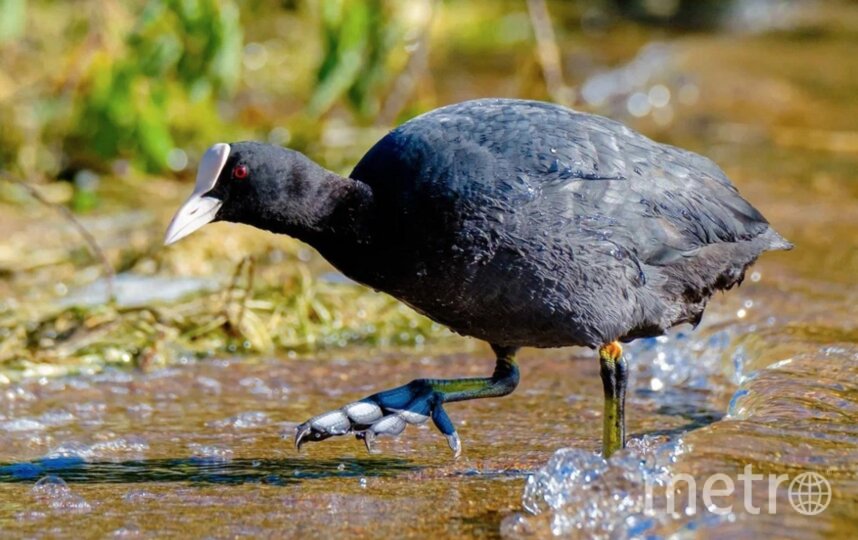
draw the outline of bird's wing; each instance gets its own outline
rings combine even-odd
[[[635,251],[635,258],[652,265],[667,264],[709,244],[750,240],[769,230],[768,223],[756,209],[743,199],[721,170],[711,160],[691,152],[655,142],[610,119],[574,111],[544,102],[493,99],[471,101],[437,109],[400,126],[376,145],[358,165],[351,176],[369,181],[379,194],[395,194],[400,204],[408,204],[402,197],[431,197],[494,202],[500,212],[518,216],[537,227],[574,231],[575,236],[609,242]]]
[[[483,169],[494,173],[480,176],[483,181],[496,182],[495,189],[509,199],[533,203],[541,212],[553,212],[595,230],[612,228],[615,234],[627,231],[642,258],[652,264],[666,262],[708,244],[749,240],[766,232],[769,227],[764,217],[742,197],[717,165],[703,156],[671,146],[657,143],[615,121],[540,102],[497,100],[479,100],[436,111],[434,122],[454,154],[459,153],[464,159],[476,156]]]

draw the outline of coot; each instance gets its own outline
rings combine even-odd
[[[399,435],[407,425],[433,420],[457,457],[462,447],[443,403],[507,395],[516,388],[520,373],[514,357],[519,347],[583,346],[598,350],[605,396],[602,452],[607,456],[624,446],[624,401],[628,370],[620,342],[658,335],[680,323],[697,324],[712,293],[741,283],[746,269],[765,251],[791,247],[739,193],[715,163],[700,155],[653,141],[612,120],[543,102],[505,99],[481,99],[438,108],[401,125],[374,145],[346,179],[326,170],[296,151],[257,142],[218,143],[202,157],[193,193],[171,222],[164,243],[170,244],[215,220],[232,221],[295,237],[313,246],[347,277],[393,296],[458,333],[487,341],[496,353],[496,368],[489,378],[418,379],[313,418],[297,427],[296,445],[354,432],[372,452],[376,434]]]

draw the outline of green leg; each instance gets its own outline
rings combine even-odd
[[[519,381],[519,370],[515,358],[515,349],[493,346],[493,350],[496,354],[496,364],[495,369],[491,377],[448,379],[425,379],[414,381],[415,383],[428,385],[434,392],[438,393],[442,403],[461,401],[482,398],[506,396],[516,388]]]
[[[625,447],[625,431],[624,412],[625,398],[628,376],[628,365],[622,354],[622,348],[619,343],[615,342],[603,346],[599,351],[600,359],[600,371],[605,395],[603,425],[603,455],[607,459],[618,450]]]
[[[450,447],[457,458],[461,451],[461,444],[453,424],[443,407],[444,403],[507,395],[515,389],[519,380],[519,371],[514,357],[516,349],[492,345],[498,359],[492,377],[452,379],[418,379],[400,387],[380,392],[336,410],[315,417],[297,427],[296,446],[300,449],[302,444],[352,432],[366,443],[368,450],[373,451],[372,444],[377,434],[397,435],[403,431],[408,424],[420,424],[431,418],[436,427],[446,436]]]

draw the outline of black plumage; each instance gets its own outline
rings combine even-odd
[[[252,143],[233,144],[233,160],[254,162],[252,182],[272,173],[272,197],[238,197],[224,206],[219,218],[247,222],[307,240],[348,277],[394,296],[455,331],[501,345],[548,347],[579,345],[594,347],[614,340],[659,335],[677,323],[697,321],[711,293],[739,283],[747,267],[764,251],[788,246],[761,214],[740,196],[721,170],[705,157],[653,141],[612,120],[540,102],[498,99],[472,101],[437,109],[402,125],[380,140],[357,165],[349,177],[365,186],[343,186],[301,155]],[[327,222],[325,235],[313,230],[313,219],[333,217],[341,221]],[[267,168],[285,159],[284,177]]]
[[[222,201],[215,219],[241,222],[302,239],[315,247],[349,278],[390,294],[453,330],[510,350],[520,347],[598,346],[658,334],[681,322],[698,323],[711,293],[740,283],[746,270],[762,252],[791,247],[739,193],[713,161],[699,155],[650,140],[615,121],[541,102],[482,98],[427,112],[395,129],[373,146],[346,180],[327,171],[297,152],[252,142],[234,143],[209,196]],[[237,163],[250,169],[247,181],[229,177]]]

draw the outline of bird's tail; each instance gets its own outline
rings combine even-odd
[[[793,244],[787,240],[771,227],[762,235],[767,244],[766,251],[789,250],[794,248]]]

